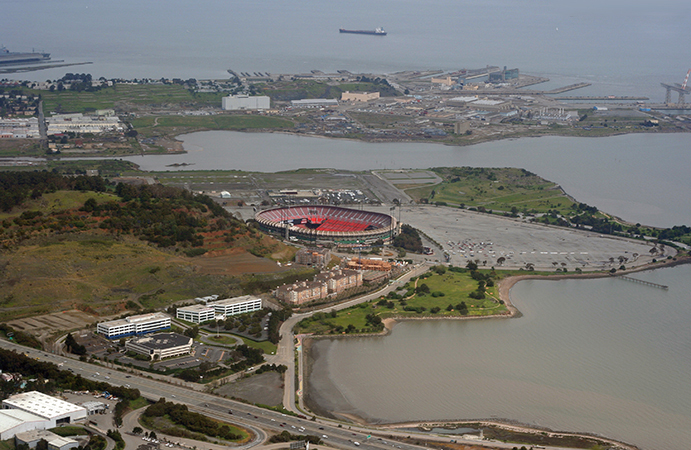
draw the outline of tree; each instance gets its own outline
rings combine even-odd
[[[137,426],[133,428],[132,431],[133,434],[138,435],[142,433],[143,431],[143,429],[141,427]]]
[[[502,256],[497,259],[497,265],[501,266],[506,260],[506,258]]]

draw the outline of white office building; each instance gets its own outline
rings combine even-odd
[[[48,395],[36,391],[32,391],[14,395],[2,401],[2,408],[5,410],[13,409],[23,411],[39,417],[47,421],[46,426],[35,428],[53,428],[59,425],[67,424],[86,419],[87,415],[86,409],[82,407]]]
[[[132,316],[112,321],[99,323],[97,326],[97,332],[103,335],[109,339],[117,339],[124,337],[135,335],[139,335],[171,328],[171,317],[163,313],[156,312],[154,313]]]
[[[238,95],[234,96],[230,96],[222,98],[222,110],[259,110],[270,109],[270,97],[266,96],[259,96]]]
[[[213,307],[202,305],[192,305],[189,306],[177,308],[176,314],[176,318],[185,321],[199,324],[211,320],[215,319],[215,311]]]
[[[249,295],[244,296],[217,301],[216,302],[208,303],[207,306],[214,308],[216,315],[229,316],[260,310],[262,309],[262,302],[261,298],[256,297]]]

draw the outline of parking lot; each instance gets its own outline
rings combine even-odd
[[[417,206],[402,208],[401,221],[421,230],[440,245],[449,254],[449,264],[464,267],[468,261],[479,261],[479,265],[489,267],[524,268],[531,263],[535,269],[545,270],[566,269],[571,271],[577,268],[584,270],[597,270],[619,268],[622,264],[629,268],[651,262],[654,257],[658,259],[675,254],[674,249],[666,248],[664,254],[651,255],[652,244],[584,231],[530,223],[520,220],[447,207]],[[435,247],[435,254],[428,259],[445,260],[439,249]],[[380,208],[380,212],[388,212]]]

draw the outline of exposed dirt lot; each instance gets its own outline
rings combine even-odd
[[[271,406],[277,406],[282,403],[283,389],[283,383],[282,376],[275,372],[272,371],[257,375],[254,375],[220,387],[215,392],[220,395],[225,395],[229,397],[234,397],[241,398],[253,403],[258,403]]]

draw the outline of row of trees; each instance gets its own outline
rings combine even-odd
[[[242,438],[239,434],[235,434],[228,425],[220,424],[214,420],[198,413],[190,412],[186,405],[167,402],[162,397],[160,400],[146,409],[144,413],[144,417],[153,418],[166,416],[175,424],[195,433],[200,433],[207,436],[216,437],[229,440],[238,440]],[[175,436],[179,436],[183,435],[178,428],[170,428],[163,431],[167,434]]]

